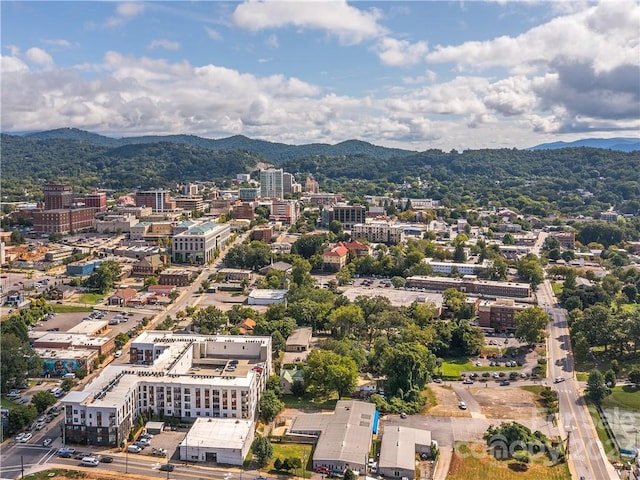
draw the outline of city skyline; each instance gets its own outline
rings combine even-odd
[[[2,131],[6,133],[75,127],[111,136],[189,134],[218,139],[240,134],[253,138],[293,144],[334,143],[354,138],[380,145],[410,149],[524,148],[546,142],[639,135],[640,127],[640,47],[636,39],[640,23],[640,7],[637,2],[346,2],[337,0],[328,2],[71,2],[2,2]]]

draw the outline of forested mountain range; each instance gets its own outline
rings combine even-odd
[[[105,137],[72,130],[77,139],[54,138],[40,139],[34,135],[23,137],[3,134],[1,138],[2,156],[2,197],[4,201],[24,200],[26,191],[36,200],[45,181],[69,182],[78,191],[99,187],[125,192],[139,187],[150,188],[165,187],[176,183],[197,180],[223,182],[234,178],[235,174],[249,172],[260,163],[273,163],[294,174],[299,182],[304,182],[306,175],[313,174],[321,183],[323,190],[345,192],[349,198],[358,199],[367,194],[394,194],[412,197],[429,197],[439,200],[446,206],[463,208],[509,206],[524,213],[542,216],[558,212],[591,215],[612,206],[623,213],[639,214],[640,210],[640,152],[626,152],[589,148],[570,148],[551,150],[470,150],[462,153],[433,150],[418,153],[403,151],[397,156],[373,155],[383,149],[363,142],[344,142],[354,149],[373,147],[364,153],[308,154],[280,161],[242,148],[232,150],[234,143],[229,139],[230,150],[218,150],[182,143],[163,142],[116,145],[99,144]],[[178,136],[195,139],[199,137]]]
[[[627,152],[640,150],[640,138],[632,138],[616,137],[614,138],[600,139],[596,138],[582,139],[571,142],[555,142],[542,144],[529,148],[533,150],[567,148],[580,147],[588,147],[609,149],[614,150],[627,151]]]
[[[145,144],[164,143],[180,144],[205,149],[220,151],[244,151],[254,153],[262,156],[269,161],[277,163],[309,155],[327,155],[332,156],[362,154],[380,158],[386,158],[414,154],[414,151],[382,147],[358,140],[349,140],[333,145],[317,143],[302,145],[291,145],[252,139],[245,136],[240,135],[219,139],[211,139],[190,135],[146,136],[118,138],[112,138],[73,128],[64,128],[27,134],[23,137],[32,140],[75,140],[110,147]]]

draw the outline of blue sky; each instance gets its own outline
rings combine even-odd
[[[631,1],[583,2],[468,2],[360,2],[299,0],[231,2],[1,2],[2,132],[15,132],[75,127],[113,136],[185,133],[218,139],[237,134],[286,143],[337,142],[354,138],[377,144],[413,149],[522,148],[545,142],[590,137],[638,136],[640,131],[640,3]]]

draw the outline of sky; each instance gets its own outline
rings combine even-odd
[[[115,137],[145,135],[189,134],[218,139],[238,134],[258,139],[292,144],[333,143],[356,138],[378,145],[416,150],[437,149],[524,148],[547,142],[624,136],[640,137],[640,3],[636,1],[444,1],[376,2],[255,0],[239,2],[15,2],[1,1],[1,82],[0,129],[6,133],[73,127]]]

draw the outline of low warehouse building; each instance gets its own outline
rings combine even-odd
[[[200,462],[214,462],[231,465],[242,465],[254,439],[254,425],[252,421],[246,419],[212,418],[198,418],[180,444],[179,449],[180,460]]]
[[[390,478],[416,478],[416,453],[429,455],[431,451],[432,440],[430,431],[399,426],[385,427],[383,436],[378,465],[379,473],[385,477]]]
[[[282,303],[286,301],[286,295],[288,290],[259,289],[258,289],[253,289],[248,297],[247,303],[250,305],[268,305]]]

